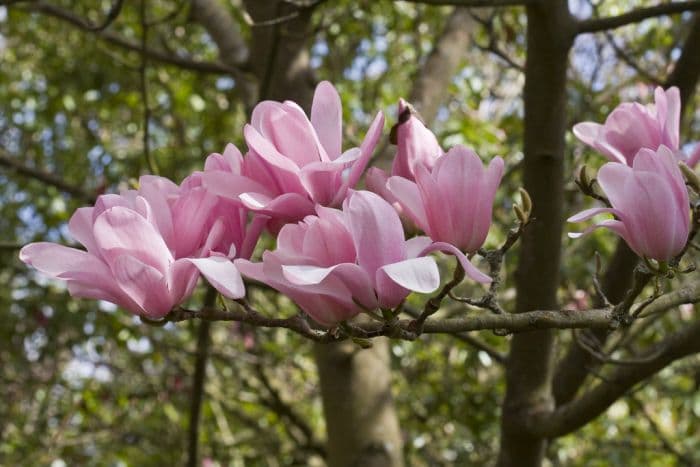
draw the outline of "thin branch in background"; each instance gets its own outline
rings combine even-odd
[[[117,18],[121,12],[124,0],[115,0],[107,14],[104,20],[101,24],[94,25],[88,28],[88,30],[96,32],[102,31],[109,27]]]
[[[95,203],[96,195],[85,190],[81,187],[72,185],[64,181],[62,177],[59,177],[52,173],[39,169],[28,167],[20,162],[14,157],[0,147],[0,167],[4,167],[20,175],[37,180],[48,185],[53,186],[61,191],[83,200],[89,203]]]
[[[150,27],[156,26],[165,23],[169,22],[177,17],[185,8],[185,6],[190,3],[186,0],[179,0],[173,9],[169,12],[163,15],[162,17],[153,19],[147,22],[147,25]]]
[[[457,333],[451,335],[455,337],[455,338],[468,344],[480,351],[484,352],[493,360],[501,365],[505,365],[507,361],[507,356],[479,339],[466,333]]]
[[[143,107],[143,149],[144,155],[149,171],[153,174],[158,174],[159,172],[156,162],[150,150],[150,123],[151,111],[148,98],[148,91],[147,68],[148,64],[147,47],[149,27],[147,19],[146,0],[141,0],[140,5],[141,43],[141,64],[139,69],[141,98]]]
[[[642,21],[655,17],[682,13],[688,11],[700,11],[700,0],[691,0],[684,2],[671,2],[649,7],[636,9],[624,14],[616,16],[600,18],[592,18],[578,22],[576,29],[576,34],[602,32]]]
[[[204,383],[206,376],[206,369],[208,361],[210,342],[210,331],[211,323],[206,321],[200,321],[198,329],[195,363],[195,369],[193,377],[188,433],[188,456],[187,467],[197,467],[198,462],[199,426],[202,401],[204,393]],[[210,287],[208,290],[204,300],[205,306],[210,306],[215,303],[217,293],[215,289]]]
[[[524,66],[521,64],[516,62],[503,50],[498,45],[494,31],[494,24],[495,14],[490,15],[489,18],[483,18],[473,12],[470,11],[470,15],[474,20],[480,24],[486,29],[488,37],[488,42],[486,45],[482,45],[475,41],[475,45],[479,50],[493,54],[505,62],[509,66],[521,72],[524,72]]]
[[[271,409],[279,416],[286,418],[290,423],[298,428],[302,433],[307,443],[301,443],[305,449],[314,452],[324,458],[326,458],[327,454],[323,444],[316,440],[311,426],[307,424],[303,417],[296,412],[292,407],[284,401],[278,390],[272,383],[267,375],[261,362],[259,361],[253,364],[260,381],[272,399],[268,401]]]
[[[656,85],[662,85],[663,81],[660,79],[654,76],[643,68],[625,52],[625,50],[618,45],[615,40],[610,31],[605,31],[606,40],[613,49],[618,58],[624,61],[627,65],[633,69],[642,77],[650,83]]]
[[[126,50],[143,53],[143,48],[140,43],[132,41],[112,31],[92,31],[91,24],[87,23],[84,19],[68,10],[40,1],[29,1],[19,4],[19,9],[30,13],[34,12],[44,14],[62,21],[84,31],[92,32],[98,37],[106,42]],[[208,73],[230,75],[236,78],[241,78],[243,74],[240,69],[218,62],[212,62],[197,60],[190,57],[177,55],[154,49],[147,49],[146,54],[151,60],[175,66],[180,68],[202,73]]]
[[[615,52],[616,56],[626,63],[630,67],[635,70],[638,74],[651,83],[659,86],[663,81],[653,76],[643,68],[625,52],[625,50],[618,45],[610,31],[605,31],[604,34],[606,40]],[[593,14],[597,16],[599,13],[599,5],[592,0],[588,0],[588,4],[592,10]]]
[[[677,460],[680,465],[691,466],[696,465],[694,459],[678,450],[669,439],[668,439],[652,416],[647,410],[642,401],[634,394],[629,394],[628,398],[637,409],[639,409],[639,412],[649,424],[653,432],[659,440],[664,450],[676,457]]]

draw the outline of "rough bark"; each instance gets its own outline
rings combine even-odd
[[[385,338],[373,340],[373,348],[363,350],[351,342],[328,345],[315,345],[315,354],[321,380],[321,390],[328,435],[328,465],[335,467],[398,467],[403,465],[401,433],[392,400],[389,346]]]
[[[680,92],[682,109],[681,116],[697,87],[700,76],[700,56],[697,52],[697,44],[700,44],[700,14],[696,13],[691,21],[690,29],[685,41],[683,50],[665,84],[666,87],[677,86]],[[591,354],[575,343],[571,343],[566,353],[559,362],[555,373],[553,390],[557,406],[567,403],[573,398],[584,382],[591,369],[595,368],[598,364]],[[617,303],[622,300],[626,291],[630,288],[634,269],[638,262],[638,256],[631,251],[624,241],[620,240],[603,277],[602,288],[611,303]],[[609,331],[600,329],[590,331],[590,335],[602,344],[606,341]]]
[[[528,22],[526,76],[524,91],[525,120],[523,176],[524,186],[532,196],[534,221],[523,236],[516,279],[517,292],[516,313],[536,309],[556,309],[563,221],[563,175],[566,123],[566,75],[569,51],[572,43],[574,22],[569,12],[566,0],[556,0],[526,7]],[[498,462],[499,466],[540,466],[546,445],[545,439],[526,430],[527,420],[540,412],[551,410],[553,403],[551,392],[554,334],[548,329],[514,336],[506,369],[507,390],[503,406],[501,430],[501,445]]]

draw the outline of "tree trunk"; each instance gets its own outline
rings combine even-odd
[[[524,92],[525,120],[524,159],[524,186],[533,199],[533,221],[523,236],[516,279],[517,292],[516,313],[537,309],[556,309],[563,221],[563,175],[566,123],[566,76],[569,52],[573,39],[573,23],[566,0],[536,2],[527,8],[528,23],[526,77]],[[538,412],[551,410],[554,404],[551,392],[554,334],[550,330],[518,334],[513,337],[506,373],[507,390],[503,406],[499,465],[524,467],[541,465],[547,441],[529,433],[525,427],[528,417]]]
[[[321,391],[328,436],[328,465],[334,467],[399,467],[404,465],[402,453],[402,438],[393,403],[391,391],[391,377],[388,339],[382,338],[373,340],[373,348],[363,350],[351,342],[328,345],[316,344],[314,350],[321,380]]]

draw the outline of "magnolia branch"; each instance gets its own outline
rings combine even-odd
[[[230,310],[205,307],[199,310],[175,309],[162,321],[152,321],[142,318],[145,322],[153,325],[197,319],[208,321],[231,321],[245,323],[260,327],[288,329],[314,341],[324,343],[336,342],[351,339],[366,339],[383,336],[413,341],[423,334],[458,334],[472,331],[491,330],[500,334],[518,333],[540,329],[599,329],[612,330],[629,325],[636,320],[660,313],[682,304],[700,302],[700,283],[694,283],[644,304],[644,313],[639,316],[635,313],[629,314],[630,308],[634,309],[632,304],[621,309],[620,305],[582,311],[576,310],[538,310],[516,314],[506,313],[498,314],[494,313],[472,314],[454,318],[433,318],[429,317],[410,319],[397,319],[395,315],[383,322],[377,320],[360,323],[345,323],[330,329],[314,329],[303,313],[286,318],[274,318],[266,316],[256,310],[246,300],[237,300],[239,308]],[[653,349],[633,361],[640,364],[650,364],[663,358],[666,353],[666,347]],[[700,324],[697,329],[700,343]]]
[[[240,310],[225,310],[206,307],[200,310],[175,309],[167,316],[167,321],[176,322],[195,319],[210,321],[233,321],[271,328],[286,328],[317,342],[327,343],[340,341],[352,338],[369,338],[386,336],[408,340],[415,340],[422,334],[446,333],[451,334],[482,330],[496,330],[507,333],[515,333],[541,329],[570,329],[581,328],[616,329],[619,325],[612,309],[596,309],[585,311],[563,310],[540,310],[517,314],[483,314],[443,319],[429,318],[422,323],[422,330],[414,319],[403,319],[385,323],[373,322],[348,324],[327,330],[313,329],[304,316],[300,314],[287,318],[273,318],[267,317],[256,311],[246,303],[242,301]]]
[[[4,149],[0,148],[0,166],[4,167],[11,170],[20,175],[37,180],[60,190],[73,196],[84,200],[91,203],[95,201],[96,196],[86,191],[81,187],[72,185],[66,182],[60,177],[43,170],[26,166],[6,152]]]
[[[128,39],[116,33],[96,28],[79,16],[65,9],[44,2],[43,1],[23,3],[21,7],[25,11],[41,13],[58,19],[87,32],[91,32],[103,40],[111,44],[130,51],[142,52],[142,47],[140,43]],[[242,71],[234,67],[218,62],[212,62],[202,61],[187,57],[179,56],[169,52],[152,49],[146,49],[145,53],[149,59],[159,62],[198,72],[220,74],[226,74],[238,77],[242,75]]]
[[[683,13],[687,11],[700,11],[700,0],[689,0],[691,1],[665,3],[651,7],[636,9],[626,13],[616,16],[601,18],[593,18],[581,21],[577,25],[576,31],[578,34],[585,33],[591,33],[605,31],[628,25],[659,16]]]
[[[529,420],[526,428],[536,435],[551,438],[560,436],[573,432],[596,418],[620,397],[632,389],[635,385],[657,373],[671,363],[679,359],[695,353],[700,352],[700,319],[662,340],[649,348],[640,356],[640,360],[647,359],[636,365],[618,366],[601,382],[578,398],[561,406],[552,412],[543,412]],[[695,301],[699,300],[696,294]]]

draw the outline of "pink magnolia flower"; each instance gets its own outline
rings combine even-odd
[[[647,148],[655,151],[663,144],[675,152],[679,150],[680,102],[680,96],[678,88],[672,87],[665,91],[660,86],[655,89],[655,104],[644,106],[638,103],[623,103],[616,107],[608,117],[603,125],[591,122],[585,122],[575,125],[573,129],[574,134],[583,142],[592,147],[613,161],[623,163],[631,166],[635,157],[641,148]]]
[[[474,253],[482,246],[487,236],[491,223],[493,202],[504,171],[504,161],[496,156],[485,170],[479,157],[471,150],[463,146],[456,146],[449,150],[443,157],[439,158],[431,172],[423,166],[417,166],[415,182],[399,176],[391,177],[386,186],[408,217],[433,240],[441,244],[460,259],[468,275],[475,280],[481,282],[490,282],[489,278],[475,268],[464,256],[461,252]]]
[[[371,192],[359,191],[352,193],[344,203],[342,211],[317,205],[315,216],[307,216],[301,223],[285,225],[279,233],[276,250],[264,252],[262,264],[237,259],[236,264],[244,275],[273,287],[288,296],[316,321],[325,326],[331,326],[353,317],[365,309],[390,308],[398,306],[411,291],[426,293],[434,291],[439,285],[439,271],[433,258],[421,256],[431,242],[427,237],[416,237],[406,241],[398,215],[388,203]]]
[[[665,261],[680,253],[687,241],[690,227],[689,204],[688,192],[682,175],[672,150],[662,145],[656,152],[649,149],[641,149],[634,158],[632,167],[615,163],[607,163],[600,169],[597,179],[613,208],[596,208],[585,210],[569,218],[568,222],[581,222],[601,213],[609,213],[615,215],[616,219],[605,220],[586,230],[583,234],[570,232],[569,237],[576,238],[599,227],[603,227],[611,230],[623,238],[633,251],[640,256]]]
[[[417,167],[422,166],[431,171],[436,162],[444,153],[435,136],[414,113],[408,103],[400,98],[398,109],[398,122],[395,128],[397,151],[392,166],[390,175],[378,168],[369,168],[365,180],[368,189],[378,194],[388,201],[393,203],[395,200],[386,186],[389,176],[400,176],[414,182]]]
[[[199,175],[195,174],[180,186],[162,177],[148,176],[141,177],[139,190],[129,190],[120,195],[100,195],[94,207],[79,208],[70,219],[69,229],[73,237],[85,247],[86,251],[46,242],[28,244],[20,252],[20,259],[47,275],[66,281],[72,296],[110,301],[140,315],[153,319],[159,319],[191,295],[200,273],[223,294],[232,298],[240,298],[245,294],[242,279],[232,260],[246,242],[244,217],[238,207],[224,209],[219,199],[205,190],[198,181]]]
[[[254,108],[250,124],[245,126],[244,135],[250,151],[245,157],[242,172],[230,175],[225,172],[204,175],[205,186],[215,194],[242,202],[249,209],[282,222],[295,222],[314,212],[314,204],[333,207],[341,205],[349,189],[355,186],[364,170],[379,139],[383,125],[383,117],[380,112],[373,121],[361,146],[342,152],[342,109],[339,95],[331,83],[323,81],[317,86],[309,119],[298,105],[289,101],[285,102],[263,101]],[[241,173],[248,179],[241,181]]]

